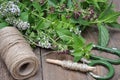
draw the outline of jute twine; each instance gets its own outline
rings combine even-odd
[[[30,77],[34,75],[37,71],[39,67],[39,61],[38,59],[33,52],[30,46],[27,42],[23,37],[21,33],[14,27],[6,27],[0,30],[0,55],[3,60],[5,63],[8,69],[12,76],[16,79],[25,79]]]

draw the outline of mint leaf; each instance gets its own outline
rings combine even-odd
[[[116,22],[119,16],[120,16],[120,12],[111,12],[111,13],[107,15],[100,19],[98,19],[98,22],[103,23],[101,22],[108,23]]]
[[[74,56],[74,62],[78,62],[82,57],[81,55],[81,57],[77,56]]]
[[[5,27],[9,25],[5,22],[1,22],[3,23],[0,23],[0,29],[4,28]]]
[[[90,52],[93,47],[93,43],[89,43],[91,44],[86,45],[85,50],[86,52]]]
[[[111,23],[107,25],[111,27],[113,28],[117,28],[120,29],[120,24],[116,22],[115,23]]]
[[[69,30],[63,29],[58,29],[56,30],[59,37],[64,41],[68,41],[72,39],[72,34]]]
[[[32,4],[35,9],[39,12],[41,11],[41,7],[39,3],[37,2],[33,2],[33,4]]]
[[[104,47],[107,46],[107,45],[109,41],[109,33],[106,27],[102,24],[98,24],[99,35],[99,39],[98,43],[99,45]]]
[[[82,19],[82,18],[81,16],[78,20],[72,19],[71,18],[71,22],[75,24],[79,23],[79,24],[87,26],[91,24],[86,20]]]
[[[92,3],[93,2],[105,2],[109,0],[87,0],[87,1]]]
[[[72,1],[73,0],[68,0],[68,1],[67,5],[69,9],[71,9],[73,4]]]
[[[48,0],[48,5],[55,7],[58,6],[56,4],[56,0]]]
[[[99,20],[103,18],[109,14],[111,13],[112,3],[111,1],[111,4],[107,7],[106,8],[100,15],[98,19],[99,19]]]
[[[98,3],[100,2],[104,3],[108,0],[86,0],[87,2],[92,4],[99,10],[101,10],[99,4]]]
[[[84,40],[82,36],[73,35],[73,43],[72,47],[77,50],[78,50],[85,45],[85,38]]]
[[[71,55],[74,56],[74,61],[77,62],[83,57],[84,54],[85,53],[79,50],[78,51],[74,51]]]
[[[28,21],[28,19],[29,13],[27,12],[22,12],[20,16],[20,19],[24,21]]]
[[[102,22],[107,23],[109,23],[116,22],[118,17],[120,16],[120,12],[116,12],[113,10],[112,9],[112,1],[111,3],[100,15],[98,19],[99,24],[100,23],[104,23]]]

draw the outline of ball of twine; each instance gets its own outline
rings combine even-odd
[[[6,27],[0,30],[0,55],[3,60],[5,63],[8,69],[12,76],[16,79],[24,79],[28,78],[32,76],[36,73],[39,68],[39,61],[38,59],[33,52],[30,46],[27,42],[23,37],[21,33],[14,27]]]

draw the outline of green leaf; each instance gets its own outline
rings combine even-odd
[[[109,41],[109,33],[106,27],[102,24],[98,24],[99,35],[99,39],[98,44],[101,46],[106,47]]]
[[[81,25],[88,26],[90,23],[87,21],[81,18],[77,19],[79,20],[71,19],[71,22],[76,24],[79,23]]]
[[[70,55],[74,56],[74,60],[75,62],[79,61],[82,57],[86,57],[89,58],[91,49],[93,48],[93,44],[91,43],[85,46],[85,43],[83,46],[79,46],[79,48],[74,49],[74,52]]]
[[[50,27],[51,24],[52,23],[46,20],[40,20],[37,25],[36,29],[38,30],[43,29],[48,29],[46,28]]]
[[[39,20],[39,21],[35,29],[40,30],[40,29],[44,29],[44,27],[45,27],[43,23],[44,21],[43,20]]]
[[[69,9],[71,9],[73,4],[72,1],[73,0],[68,0],[68,1],[67,5]]]
[[[80,22],[81,25],[88,26],[89,24],[89,22],[85,20],[81,19]]]
[[[111,3],[107,8],[106,6],[106,8],[100,15],[98,19],[102,19],[103,18],[111,12],[112,2]]]
[[[31,38],[35,38],[35,33],[33,32],[31,32],[29,36]]]
[[[35,22],[36,18],[33,14],[32,16],[32,13],[29,13],[28,17],[28,21],[30,24]]]
[[[116,22],[115,23],[111,23],[107,25],[111,27],[113,28],[117,28],[120,29],[120,24]]]
[[[87,2],[92,4],[99,10],[101,10],[99,4],[97,3],[101,2],[104,3],[108,1],[106,0],[86,0]]]
[[[84,9],[85,9],[89,7],[89,3],[88,3],[85,1],[81,2],[80,1],[80,6]]]
[[[85,45],[85,39],[81,36],[73,35],[73,43],[72,47],[75,49],[79,50],[81,48]]]
[[[78,50],[79,51],[75,51],[70,55],[74,56],[74,61],[77,62],[83,57],[84,53],[82,51]]]
[[[56,3],[57,5],[56,0],[48,0],[48,5],[55,7],[57,6]]]
[[[86,46],[85,48],[86,52],[90,52],[93,47],[93,43],[91,43],[87,45]]]
[[[35,9],[39,12],[41,11],[41,7],[39,3],[37,2],[33,2],[33,4],[32,4]]]
[[[3,23],[0,23],[0,29],[4,28],[5,27],[9,25],[5,22],[1,22]]]
[[[103,23],[101,22],[107,23],[111,23],[116,22],[119,16],[120,16],[120,12],[112,12],[112,13],[107,15],[104,17],[100,19],[98,19],[98,22]]]
[[[57,28],[59,29],[63,27],[63,23],[61,22],[56,21],[57,24],[56,25]]]
[[[109,0],[85,0],[92,3],[93,1],[96,2],[107,2]]]
[[[29,13],[27,12],[22,12],[20,16],[20,19],[24,21],[28,21],[28,19]]]
[[[70,31],[66,29],[58,29],[56,30],[59,37],[64,41],[68,41],[72,39],[72,35]]]
[[[96,6],[98,10],[101,10],[100,7],[97,2],[94,1],[94,5]]]
[[[63,3],[67,0],[60,0],[60,4],[65,4]]]
[[[80,57],[76,56],[76,58],[74,55],[74,62],[78,62],[82,57]]]
[[[50,21],[45,20],[43,21],[44,27],[44,29],[50,27],[51,23]]]

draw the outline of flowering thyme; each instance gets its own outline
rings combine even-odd
[[[3,2],[0,6],[0,13],[2,16],[3,17],[7,19],[5,19],[6,21],[7,22],[12,25],[16,27],[21,30],[25,30],[29,28],[30,26],[31,25],[27,22],[22,21],[21,19],[17,19],[16,17],[20,15],[20,10],[18,6],[15,4],[19,2],[19,0],[15,0],[17,1],[13,1]]]
[[[70,32],[72,32],[78,35],[81,35],[81,31],[77,26],[76,28],[72,28],[71,27]]]
[[[10,24],[16,27],[20,30],[25,30],[29,28],[30,28],[30,24],[27,22],[22,21],[21,19],[17,19],[14,17],[8,17],[10,18],[6,18],[6,21]]]
[[[9,1],[7,2],[5,2],[0,5],[0,13],[3,17],[14,16],[19,16],[20,15],[20,11],[19,7],[15,4],[13,3],[15,2]]]
[[[52,46],[51,42],[50,44],[50,39],[49,38],[45,33],[41,32],[39,34],[39,40],[38,45],[42,47],[43,48],[51,48]]]

